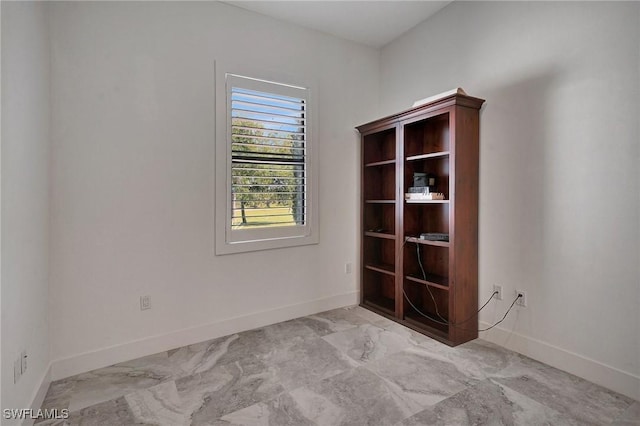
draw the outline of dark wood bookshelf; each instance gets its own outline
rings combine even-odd
[[[461,94],[454,94],[357,127],[361,135],[362,154],[361,175],[362,185],[361,306],[452,346],[477,338],[477,321],[466,321],[464,329],[448,323],[472,318],[478,309],[478,187],[479,165],[479,112],[484,100]],[[405,195],[413,184],[414,173],[427,173],[435,177],[435,184],[430,190],[444,194],[445,200],[405,200]],[[449,241],[422,240],[418,236],[423,233],[444,233],[449,235]]]

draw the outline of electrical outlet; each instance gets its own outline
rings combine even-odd
[[[150,296],[146,295],[148,296],[141,296],[140,299],[140,310],[146,310],[151,309],[150,298]]]
[[[494,295],[493,297],[498,300],[503,300],[502,286],[496,285],[494,285],[493,288]],[[498,292],[497,293],[497,294],[494,293]]]
[[[352,272],[352,263],[348,262],[346,263],[345,264],[345,269],[344,267],[345,274],[351,274]]]
[[[528,303],[527,302],[527,293],[524,291],[520,290],[516,290],[515,293],[516,296],[520,295],[522,296],[518,298],[516,302],[516,305],[524,307],[527,307]]]
[[[21,374],[25,374],[27,370],[27,354],[26,350],[23,350],[21,354]]]

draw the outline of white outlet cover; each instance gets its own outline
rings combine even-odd
[[[527,291],[517,290],[516,289],[515,296],[518,296],[518,294],[522,294],[522,297],[517,299],[516,304],[517,305],[523,307],[527,307],[528,303],[527,296]]]
[[[151,309],[150,300],[150,296],[141,296],[140,299],[140,309],[143,310]]]
[[[502,286],[496,285],[493,286],[493,291],[496,292],[498,292],[499,293],[493,296],[497,299],[495,300],[503,300]]]

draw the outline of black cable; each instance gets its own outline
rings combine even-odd
[[[484,307],[492,300],[494,295],[499,294],[496,290],[491,295],[490,297],[482,306],[477,312],[478,313],[474,314],[466,319],[465,320],[454,323],[451,325],[455,326],[459,324],[462,324],[471,320],[474,318],[477,318],[477,316]]]
[[[452,326],[459,329],[467,331],[476,331],[481,332],[490,330],[499,324],[504,321],[504,320],[515,304],[516,301],[522,296],[518,294],[506,312],[501,320],[485,329],[468,329],[457,326],[475,318],[493,298],[493,296],[499,292],[494,291],[489,298],[476,313],[464,320],[456,323],[451,322],[442,317],[439,313],[437,304],[429,286],[430,285],[426,285],[429,294],[434,304],[436,315],[443,321],[439,321],[424,313],[413,304],[406,293],[403,283],[402,289],[404,297],[411,306],[417,313],[434,322],[443,325]],[[419,247],[419,243],[416,242],[417,249],[418,263],[421,269],[424,281],[426,281],[426,274],[421,259]],[[403,250],[403,249],[407,242],[409,237],[406,236],[396,259],[396,265],[401,255]]]
[[[416,312],[433,322],[443,325],[450,325],[456,328],[467,331],[475,331],[482,332],[487,331],[493,328],[505,320],[508,314],[511,310],[517,301],[522,295],[518,294],[502,318],[502,319],[489,327],[485,329],[468,329],[460,327],[453,323],[447,322],[442,322],[435,319],[426,314],[421,311],[411,302],[403,288],[403,292],[404,296],[407,301],[413,308]],[[474,316],[478,314],[474,314],[473,318]],[[461,324],[461,322],[456,324]]]
[[[425,271],[421,261],[420,246],[420,244],[416,243],[417,260],[420,267],[422,273],[423,279],[426,283],[427,280]],[[441,320],[448,323],[448,320],[442,317],[439,313],[438,307],[436,301],[430,288],[427,284],[426,286],[429,294],[433,302],[435,308],[436,314]],[[404,290],[404,285],[403,287],[403,292]]]
[[[441,316],[439,312],[438,307],[432,292],[430,286],[426,285],[427,289],[435,308],[437,317],[445,323],[443,324],[455,326],[467,322],[476,317],[485,306],[490,302],[494,295],[499,293],[496,291],[493,292],[490,297],[476,313],[466,319],[462,321],[456,322],[451,322]],[[427,281],[425,271],[421,261],[420,248],[419,250],[420,244],[416,243],[418,263],[420,267],[423,277],[424,281]],[[405,293],[405,296],[408,300],[408,297]]]
[[[480,329],[477,331],[487,331],[491,329],[499,324],[504,321],[508,314],[515,304],[517,300],[521,297],[522,297],[521,294],[518,294],[501,320],[496,323],[485,329]]]

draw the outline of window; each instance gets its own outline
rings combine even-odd
[[[221,238],[221,224],[218,220],[216,244],[216,254],[222,254],[315,243],[317,239],[313,181],[312,147],[308,88],[230,74],[225,74],[226,132],[223,142],[226,173],[223,201],[218,197],[217,213],[221,220],[220,208],[224,205],[224,242]],[[218,155],[223,150],[218,140]]]

